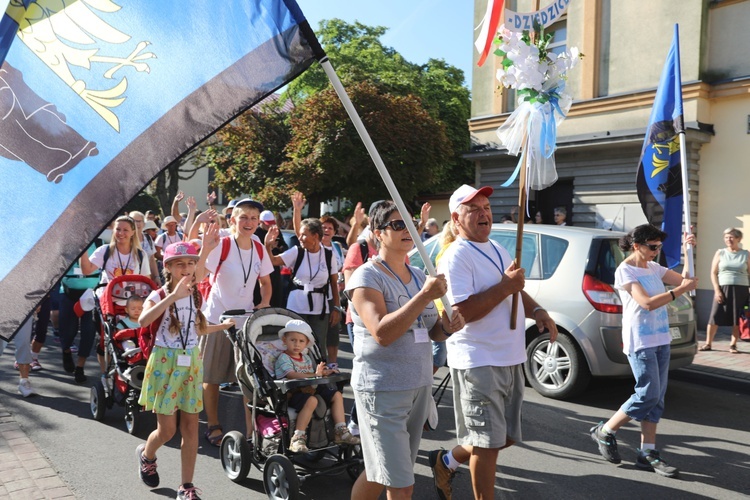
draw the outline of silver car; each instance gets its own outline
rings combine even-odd
[[[527,379],[534,389],[544,396],[557,399],[569,399],[585,390],[592,376],[611,377],[631,377],[631,371],[621,345],[622,304],[617,291],[613,288],[615,271],[625,256],[617,243],[623,233],[587,228],[547,225],[526,225],[524,229],[521,264],[526,270],[525,291],[549,312],[559,331],[558,341],[550,345],[548,333],[540,335],[533,320],[526,319],[527,360],[524,366]],[[670,332],[672,336],[670,370],[690,365],[697,351],[695,312],[690,299],[682,295],[668,305]],[[490,237],[515,255],[517,230],[515,224],[493,224]],[[440,248],[437,235],[424,243],[433,262]],[[425,268],[422,260],[415,248],[409,255],[412,265]]]

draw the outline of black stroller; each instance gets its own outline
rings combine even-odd
[[[254,424],[251,446],[243,433],[234,430],[225,434],[221,444],[221,463],[227,476],[234,482],[241,482],[247,477],[251,464],[262,471],[266,493],[273,499],[299,499],[299,486],[309,478],[346,472],[354,482],[364,469],[360,445],[334,445],[333,440],[333,425],[329,408],[318,394],[318,405],[308,429],[308,453],[300,454],[289,452],[290,440],[295,427],[296,411],[287,405],[287,391],[301,387],[335,383],[341,390],[350,378],[350,374],[338,374],[314,379],[294,380],[275,380],[273,376],[273,364],[284,348],[277,334],[290,319],[301,319],[297,314],[282,308],[268,308],[259,310],[245,317],[243,311],[227,311],[224,317],[237,316],[238,327],[246,318],[244,327],[229,331],[230,339],[241,354],[237,367],[237,378],[244,395],[248,398]],[[308,347],[316,363],[322,359],[315,344]]]

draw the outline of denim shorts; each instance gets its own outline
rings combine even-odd
[[[670,344],[661,346],[643,349],[627,356],[635,378],[635,393],[621,406],[621,410],[631,418],[639,422],[644,421],[658,423],[664,411],[664,402],[668,381],[668,374],[670,358]]]

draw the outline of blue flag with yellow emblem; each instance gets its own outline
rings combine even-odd
[[[645,138],[637,174],[636,186],[639,199],[648,222],[661,228],[668,236],[664,242],[662,251],[666,259],[667,266],[671,268],[679,264],[681,255],[683,204],[683,188],[682,184],[679,134],[684,132],[684,124],[680,66],[678,25],[675,25],[673,41],[666,60],[657,91]]]
[[[0,95],[0,227],[5,240],[0,260],[0,336],[9,338],[64,272],[115,215],[165,167],[242,112],[296,77],[324,55],[295,0],[251,0],[220,2],[169,0],[116,3],[111,0],[11,0],[0,25]]]

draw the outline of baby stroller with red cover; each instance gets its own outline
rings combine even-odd
[[[244,433],[237,431],[227,432],[221,443],[220,459],[226,475],[234,482],[242,482],[253,466],[262,471],[264,486],[270,499],[300,499],[300,484],[313,477],[346,473],[355,481],[364,468],[360,445],[333,444],[333,423],[328,406],[318,394],[318,405],[307,431],[309,452],[304,454],[290,452],[289,447],[295,426],[296,411],[288,406],[287,393],[304,386],[314,387],[323,384],[337,385],[339,390],[350,380],[350,375],[343,373],[308,379],[291,379],[277,380],[273,377],[275,360],[284,348],[277,334],[290,319],[301,319],[296,313],[282,308],[264,308],[246,316],[244,311],[226,311],[224,317],[234,317],[238,328],[229,329],[229,338],[240,353],[236,368],[237,378],[244,395],[248,398],[252,417],[255,423],[251,443],[245,439]],[[316,364],[323,360],[316,343],[307,347]]]
[[[126,317],[125,306],[128,298],[135,295],[145,300],[152,291],[159,288],[149,277],[141,275],[125,275],[113,278],[106,286],[95,308],[95,319],[101,324],[101,333],[100,346],[104,353],[106,372],[92,387],[90,393],[90,406],[93,418],[98,421],[103,421],[107,409],[111,409],[116,404],[125,408],[125,423],[129,434],[136,434],[142,425],[143,416],[139,414],[141,409],[138,403],[147,361],[139,346],[138,337],[138,328],[117,329],[120,320]]]

